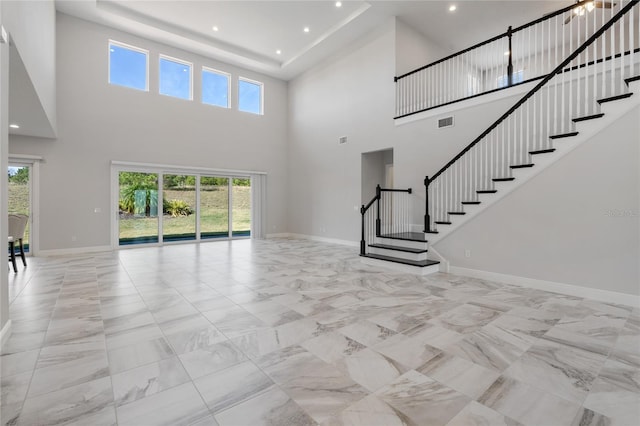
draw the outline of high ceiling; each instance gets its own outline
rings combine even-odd
[[[509,25],[519,25],[570,4],[571,0],[558,1],[520,0],[498,1],[465,0],[445,1],[342,1],[338,8],[335,1],[239,1],[144,0],[56,0],[56,7],[60,12],[103,24],[137,35],[286,80],[294,77],[395,16],[422,33],[445,50],[453,52],[506,30]],[[449,7],[455,4],[458,9],[450,13]]]

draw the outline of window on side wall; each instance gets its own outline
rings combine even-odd
[[[162,55],[161,54],[159,65],[159,93],[163,95],[174,97],[187,100],[192,100],[192,64],[188,62]]]
[[[148,91],[148,51],[143,49],[110,40],[109,43],[109,83],[134,89],[144,91]]]
[[[203,67],[202,72],[202,103],[225,108],[229,108],[230,77],[229,74],[209,68]]]
[[[263,83],[240,77],[238,84],[238,109],[241,111],[261,115],[263,114]]]

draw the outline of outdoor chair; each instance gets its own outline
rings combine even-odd
[[[27,265],[24,252],[23,241],[25,231],[29,216],[21,214],[9,214],[8,221],[8,239],[11,262],[14,270],[17,274],[17,268],[15,256],[15,244],[18,243],[23,264],[26,268]]]

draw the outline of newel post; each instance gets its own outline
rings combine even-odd
[[[360,210],[361,214],[361,232],[360,251],[360,255],[363,256],[365,255],[365,249],[366,245],[365,236],[365,214],[366,210],[364,205],[362,205]]]
[[[426,176],[424,180],[425,190],[426,190],[425,203],[424,227],[424,232],[429,232],[431,231],[430,226],[429,203],[429,187],[430,181],[428,176]]]
[[[380,237],[381,233],[381,224],[380,215],[381,193],[381,188],[379,184],[376,187],[376,197],[377,201],[376,206],[376,236]]]
[[[510,26],[509,25],[507,33],[508,37],[508,65],[507,70],[508,86],[511,86],[513,83],[513,62],[512,58],[513,54],[512,47],[512,27]]]

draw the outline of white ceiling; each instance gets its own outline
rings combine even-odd
[[[343,1],[341,7],[337,8],[334,1],[267,1],[113,0],[56,0],[56,9],[64,13],[110,26],[137,35],[286,80],[292,78],[336,52],[394,16],[399,18],[422,33],[447,51],[453,52],[505,31],[509,25],[520,25],[550,12],[571,4],[572,0],[557,1],[521,0],[497,1],[464,0],[450,1]],[[457,4],[457,10],[453,13],[448,10],[451,4]],[[213,25],[219,27],[217,32],[212,30]],[[310,31],[305,33],[303,27],[308,27]]]

